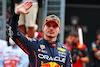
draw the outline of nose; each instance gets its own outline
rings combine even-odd
[[[53,29],[53,26],[50,26],[50,29]]]

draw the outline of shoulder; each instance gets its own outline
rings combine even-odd
[[[7,41],[3,40],[0,39],[0,47],[3,43],[4,46],[7,46]]]
[[[69,46],[67,43],[63,44],[67,47]]]
[[[86,47],[86,45],[84,44],[81,45],[80,43],[78,46],[78,49],[84,50]]]
[[[58,42],[58,46],[59,50],[61,49],[63,51],[69,51],[67,47],[65,45]]]
[[[3,49],[5,50],[2,51],[6,52],[12,50],[12,46],[9,46]]]
[[[11,49],[12,47],[13,46],[9,46],[4,49]]]
[[[38,39],[36,38],[32,38],[26,37],[28,41],[33,42],[38,42]]]
[[[44,42],[43,41],[43,38],[42,38],[37,41],[40,43]]]
[[[58,46],[63,48],[67,49],[67,47],[65,45],[58,42]]]

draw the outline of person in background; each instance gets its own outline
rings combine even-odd
[[[6,19],[6,23],[8,23],[8,25],[11,17],[11,7],[8,7],[6,14],[7,18]]]
[[[95,67],[100,67],[100,29],[98,29],[96,33],[97,35],[97,40],[93,42],[92,42],[91,46],[92,50],[91,49],[92,57],[92,66]]]
[[[0,39],[0,58],[4,50],[8,45],[7,46],[7,41]]]
[[[81,44],[79,43],[79,39],[78,32],[76,31],[73,31],[69,32],[69,34],[67,38],[67,43],[65,43],[65,44],[71,52],[72,56],[72,58],[73,64],[72,62],[73,67],[83,67],[83,63],[89,63],[88,49],[87,48],[85,44]]]
[[[0,67],[28,67],[29,65],[29,61],[28,56],[23,50],[22,52],[22,48],[21,50],[17,45],[18,44],[14,44],[16,43],[10,38],[9,40],[10,46],[6,48],[6,46],[0,58]]]
[[[38,30],[38,26],[39,25],[35,24],[35,31],[34,38],[37,38],[39,41],[39,39],[43,38],[43,33]],[[26,34],[28,32],[28,28],[26,28]],[[29,35],[25,34],[26,37],[29,37],[27,36]]]
[[[70,45],[71,40],[71,36],[68,35],[70,34],[66,35],[65,40],[65,41],[64,45],[68,48],[71,53],[72,49]]]
[[[26,32],[25,34],[25,30],[26,26],[28,29],[28,33],[27,31],[28,37],[33,38],[35,33],[35,28],[34,28],[36,21],[38,10],[38,0],[19,0],[19,3],[18,0],[15,0],[15,13],[16,11],[17,6],[19,6],[21,4],[26,2],[27,1],[33,1],[33,6],[27,11],[31,12],[27,14],[20,14],[19,21],[18,20],[19,25],[19,29],[25,36]]]
[[[57,36],[61,31],[60,23],[60,19],[55,15],[50,15],[46,17],[43,25],[42,30],[44,32],[44,36],[43,38],[39,40],[36,38],[26,38],[25,35],[22,34],[18,29],[18,22],[19,16],[22,12],[22,14],[26,14],[30,13],[27,11],[32,5],[33,1],[28,1],[30,2],[27,2],[18,6],[15,13],[13,15],[11,20],[9,29],[8,33],[11,32],[12,32],[14,33],[10,35],[16,44],[21,48],[29,55],[29,59],[32,67],[72,67],[72,62],[71,55],[68,49],[65,45],[62,44],[57,41]]]

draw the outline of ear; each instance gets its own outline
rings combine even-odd
[[[44,31],[44,26],[42,26],[42,31]]]
[[[65,41],[66,43],[68,38],[66,36]]]
[[[71,38],[71,35],[67,36],[70,38]]]
[[[61,32],[61,28],[59,28],[59,34]]]
[[[99,38],[97,35],[97,40]]]

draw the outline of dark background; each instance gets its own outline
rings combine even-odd
[[[89,51],[89,55],[90,61],[87,65],[87,67],[91,67],[91,50],[90,52],[91,47],[91,43],[96,40],[96,32],[99,28],[100,30],[100,1],[98,0],[68,0],[70,1],[67,0],[66,3],[66,9],[65,13],[66,11],[65,18],[65,27],[69,25],[71,25],[71,20],[70,20],[72,16],[75,16],[79,17],[78,25],[86,26],[88,31],[89,32],[85,33],[83,32],[84,43],[85,43]],[[75,4],[80,5],[78,4],[83,5],[84,5],[83,7],[79,6],[77,7],[72,6],[68,6],[69,4],[73,4],[71,5]],[[65,29],[65,37],[67,33],[67,32]],[[92,9],[92,6],[96,6],[94,7]],[[86,4],[88,6],[85,6]],[[88,7],[89,4],[90,7]]]
[[[87,4],[90,5],[88,4],[95,5],[100,5],[100,0],[66,0],[66,4]]]

